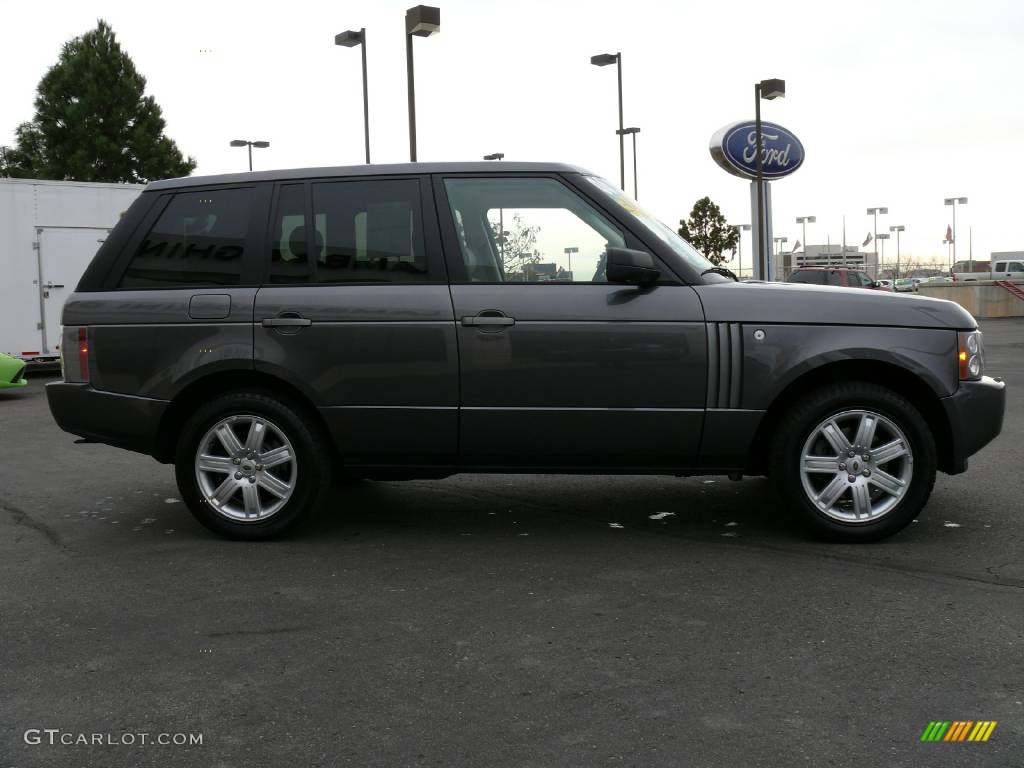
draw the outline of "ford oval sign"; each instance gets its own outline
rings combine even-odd
[[[722,168],[734,175],[749,179],[756,179],[757,173],[756,144],[756,129],[754,121],[743,121],[725,126],[712,136],[710,144],[711,155]],[[782,178],[792,173],[803,164],[804,148],[799,139],[789,131],[778,124],[762,121],[763,148],[762,153],[762,176],[767,180]]]

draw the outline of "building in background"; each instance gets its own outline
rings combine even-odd
[[[780,280],[787,280],[793,270],[804,267],[843,267],[864,270],[872,279],[876,277],[878,270],[878,254],[874,252],[861,252],[857,246],[834,244],[825,244],[821,245],[808,245],[798,252],[783,252],[773,256],[773,274]]]

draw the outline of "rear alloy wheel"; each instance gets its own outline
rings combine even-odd
[[[256,522],[268,519],[278,512],[291,498],[298,477],[298,464],[294,447],[281,430],[270,420],[256,414],[239,414],[224,418],[211,427],[199,442],[194,458],[196,480],[203,497],[221,515],[231,520],[242,522]]]
[[[176,471],[179,488],[191,511],[203,525],[229,538],[252,540],[273,538],[294,525],[318,504],[330,483],[330,449],[314,425],[309,424],[299,410],[280,400],[255,392],[227,393],[201,408],[187,421],[179,440],[176,462]]]
[[[842,541],[869,541],[891,535],[909,524],[925,505],[934,483],[936,464],[934,440],[920,413],[902,395],[870,383],[850,383],[824,388],[793,409],[784,421],[773,452],[773,475],[782,495],[805,525],[819,536]]]

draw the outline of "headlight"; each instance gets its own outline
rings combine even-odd
[[[983,371],[983,352],[982,335],[980,331],[973,331],[969,332],[959,332],[958,337],[958,351],[959,379],[964,380],[976,380],[981,378]]]

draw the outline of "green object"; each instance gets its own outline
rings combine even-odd
[[[27,382],[23,375],[26,364],[22,361],[0,352],[0,389],[2,389],[25,386]]]
[[[716,266],[732,259],[723,256],[723,251],[730,250],[735,252],[739,241],[739,231],[728,224],[719,207],[707,196],[695,202],[688,220],[680,220],[679,235],[704,254]]]
[[[158,179],[190,175],[196,164],[192,158],[184,158],[175,143],[164,134],[165,123],[160,106],[144,93],[146,81],[118,43],[110,26],[100,19],[96,28],[65,43],[57,63],[48,70],[37,86],[34,118],[18,126],[15,132],[16,144],[0,151],[0,176],[96,182],[142,183]]]

